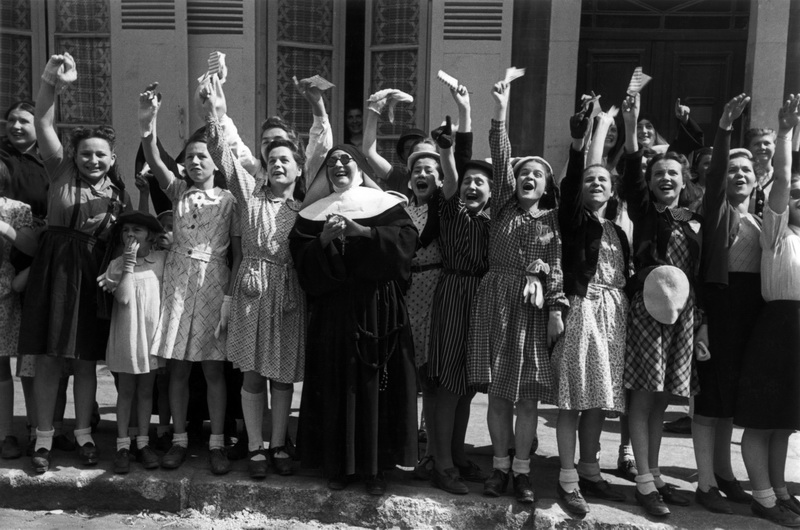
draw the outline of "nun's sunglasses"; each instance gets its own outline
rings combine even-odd
[[[800,199],[800,188],[795,188],[790,190],[790,199],[792,200],[796,200]]]
[[[328,159],[326,163],[327,167],[332,168],[336,166],[337,162],[341,162],[343,166],[345,166],[350,163],[353,159],[349,154],[343,154],[339,156],[332,156]]]

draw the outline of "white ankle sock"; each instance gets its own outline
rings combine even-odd
[[[149,445],[149,436],[137,436],[135,437],[137,449],[143,449],[145,446]]]
[[[511,468],[511,458],[507,456],[505,457],[493,457],[493,468],[501,471],[505,473],[509,472]]]
[[[127,449],[130,450],[131,444],[131,437],[119,438],[120,437],[116,438],[116,447],[117,451],[119,451],[123,449]]]
[[[763,506],[767,508],[771,508],[775,506],[777,502],[777,498],[772,487],[764,490],[753,490],[752,495],[754,500]]]
[[[577,470],[573,468],[571,469],[567,469],[561,468],[559,474],[559,483],[561,487],[565,492],[569,493],[578,489],[579,489],[579,476]]]
[[[777,498],[781,500],[786,500],[790,499],[790,496],[788,492],[788,487],[786,486],[782,486],[784,487],[774,487],[773,490]]]
[[[91,426],[83,429],[76,429],[73,431],[77,444],[81,447],[88,443],[94,443],[91,431]]]
[[[54,430],[52,429],[48,431],[41,431],[36,428],[36,441],[34,450],[37,451],[43,448],[49,451],[52,449],[52,445],[54,433]]]
[[[528,475],[530,472],[530,459],[524,460],[520,459],[515,456],[512,463],[512,470],[515,477],[519,475]]]
[[[656,488],[663,488],[665,485],[665,483],[661,477],[660,468],[656,467],[649,470],[653,477]]]
[[[177,445],[187,449],[188,445],[188,433],[184,432],[185,433],[174,433],[172,440],[173,445]]]
[[[643,495],[647,495],[654,492],[658,492],[655,484],[653,475],[650,473],[646,474],[640,474],[635,477],[636,487],[638,492]]]
[[[224,434],[211,434],[209,440],[209,450],[214,449],[219,449],[224,448]]]

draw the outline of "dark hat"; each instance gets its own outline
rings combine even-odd
[[[121,227],[125,224],[134,224],[146,227],[152,232],[158,234],[163,232],[163,228],[157,218],[148,212],[136,211],[127,211],[118,216],[116,220],[115,226]]]
[[[470,169],[477,169],[481,171],[486,172],[490,180],[493,176],[493,167],[491,163],[484,160],[477,159],[473,159],[466,162],[463,167],[465,172]]]
[[[398,156],[401,160],[403,159],[404,149],[404,145],[407,140],[412,139],[417,139],[421,140],[426,138],[428,135],[423,131],[419,129],[415,129],[411,128],[404,131],[398,139],[396,145],[396,152]]]

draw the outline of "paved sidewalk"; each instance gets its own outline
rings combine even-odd
[[[27,510],[57,509],[119,512],[162,511],[174,513],[190,507],[207,512],[248,510],[262,512],[271,517],[368,527],[439,528],[695,528],[779,528],[750,515],[749,506],[733,505],[734,516],[715,515],[696,505],[673,509],[671,516],[661,521],[647,516],[634,501],[634,484],[611,474],[616,464],[619,421],[607,420],[601,442],[603,449],[601,464],[607,479],[629,497],[626,503],[590,502],[591,513],[581,520],[570,516],[559,505],[555,491],[559,467],[555,436],[556,408],[541,407],[538,434],[540,445],[531,465],[537,500],[534,508],[516,503],[511,495],[492,500],[481,495],[482,484],[469,484],[470,494],[456,497],[434,488],[429,483],[412,480],[411,470],[397,469],[388,475],[388,491],[384,497],[367,496],[359,482],[337,492],[328,490],[323,479],[313,472],[304,470],[289,478],[272,474],[259,483],[248,478],[245,461],[234,462],[232,473],[222,477],[212,475],[208,469],[204,446],[190,446],[190,457],[180,470],[145,471],[135,462],[127,476],[115,475],[111,470],[116,438],[114,408],[116,394],[110,373],[102,366],[98,368],[98,400],[103,418],[95,436],[101,453],[98,467],[82,468],[75,454],[54,453],[54,469],[43,475],[33,474],[29,458],[0,461],[0,507]],[[661,451],[662,472],[668,481],[693,493],[696,479],[691,437],[665,434]],[[469,455],[487,472],[491,466],[491,448],[485,421],[487,404],[485,395],[478,395],[473,403],[471,423],[467,438]],[[790,490],[800,494],[800,436],[792,435],[786,471]],[[750,489],[740,454],[741,429],[734,430],[733,458],[735,475]],[[24,401],[17,381],[15,400],[15,431],[24,440]],[[675,419],[686,407],[671,405],[666,419]],[[296,386],[292,413],[296,419],[301,385]],[[67,408],[67,428],[72,429],[73,412],[71,398]]]

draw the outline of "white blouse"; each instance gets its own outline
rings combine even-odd
[[[761,238],[762,253],[761,268],[761,275],[762,295],[767,302],[778,300],[787,300],[800,301],[800,229],[788,225],[789,212],[788,208],[781,214],[776,214],[767,204],[764,209],[764,214]]]

